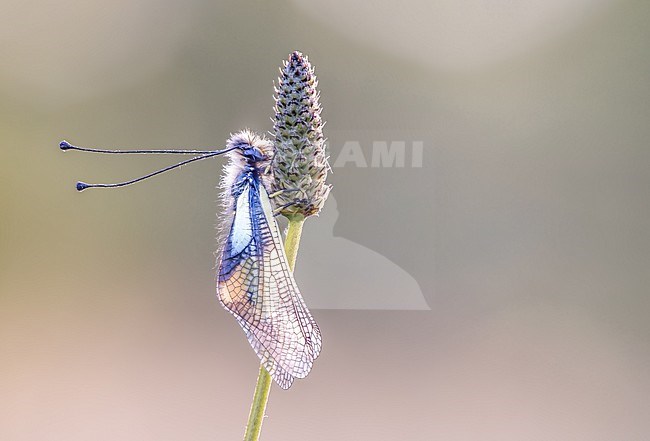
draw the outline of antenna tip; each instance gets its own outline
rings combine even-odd
[[[76,183],[76,187],[77,191],[82,191],[90,186],[89,184],[80,181]]]
[[[66,151],[64,150],[68,150],[74,147],[69,143],[66,141],[64,140],[59,143],[59,145],[60,149]]]

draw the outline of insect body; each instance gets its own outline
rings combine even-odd
[[[227,166],[222,184],[224,206],[231,214],[225,224],[223,244],[218,256],[217,292],[222,305],[233,314],[243,329],[251,345],[274,380],[283,389],[289,388],[295,378],[304,378],[309,372],[321,348],[321,332],[306,306],[289,268],[278,226],[275,220],[267,188],[269,176],[266,172],[272,153],[272,143],[248,131],[243,131],[230,138],[228,145],[230,162]]]
[[[112,154],[191,154],[193,158],[129,181],[112,184],[89,184],[78,181],[76,190],[123,187],[190,163],[227,153],[229,158],[221,184],[223,191],[222,198],[226,214],[218,255],[217,294],[222,305],[235,316],[265,368],[280,387],[287,390],[296,378],[303,378],[310,372],[313,362],[319,354],[322,342],[320,330],[305,304],[290,270],[267,188],[271,188],[269,168],[273,153],[272,142],[249,131],[243,131],[231,136],[225,150],[108,150],[79,147],[62,140],[60,149]]]

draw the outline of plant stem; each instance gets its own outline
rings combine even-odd
[[[260,434],[271,385],[272,381],[271,377],[263,365],[260,365],[259,373],[252,403],[244,437],[244,441],[257,441]]]
[[[271,386],[272,380],[270,375],[262,364],[260,368],[256,386],[244,437],[244,441],[257,441],[260,434]],[[303,225],[305,218],[301,215],[296,215],[289,219],[289,223],[284,245],[289,269],[293,272],[295,265]]]
[[[298,214],[289,219],[288,229],[284,244],[288,265],[292,273],[294,271],[302,230],[305,218],[303,215]]]

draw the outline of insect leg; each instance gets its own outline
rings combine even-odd
[[[277,191],[270,194],[269,193],[269,198],[274,198],[286,192],[289,192],[300,191],[300,189],[295,188],[293,189],[282,189]]]
[[[276,216],[278,216],[282,210],[293,205],[297,205],[296,204],[301,201],[293,201],[278,207],[273,211],[273,215]]]

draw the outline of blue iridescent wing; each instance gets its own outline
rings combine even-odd
[[[307,308],[289,269],[282,241],[267,192],[258,181],[246,185],[236,201],[236,209],[229,233],[220,256],[217,286],[218,297],[225,308],[235,316],[260,360],[277,384],[284,389],[289,388],[295,378],[304,378],[311,369],[313,362],[320,352],[322,339],[318,326]]]

